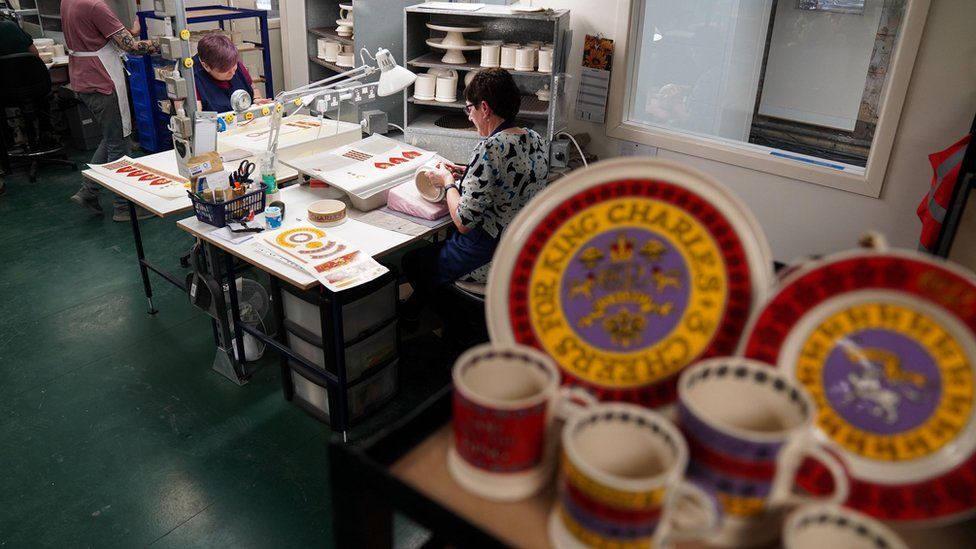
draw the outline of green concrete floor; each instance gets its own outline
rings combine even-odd
[[[239,388],[210,369],[215,350],[208,318],[189,305],[181,291],[151,274],[158,315],[147,315],[129,224],[94,215],[68,201],[81,182],[81,173],[54,166],[42,168],[38,182],[29,183],[23,169],[6,177],[7,190],[0,201],[0,442],[0,547],[66,546],[131,547],[332,547],[326,449],[330,430],[282,398],[276,358],[269,355],[248,385]],[[428,345],[406,347],[400,370],[400,396],[352,432],[353,438],[361,438],[395,419],[449,381],[449,365]],[[193,241],[175,226],[176,218],[144,220],[141,225],[148,256],[171,270],[179,270],[177,259]],[[103,192],[102,205],[110,214],[111,196]],[[84,162],[91,153],[76,153],[72,158]],[[429,355],[410,358],[413,351]]]

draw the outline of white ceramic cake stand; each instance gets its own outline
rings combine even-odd
[[[464,27],[441,25],[427,23],[426,25],[429,29],[447,33],[443,38],[431,38],[426,41],[427,45],[433,48],[447,50],[441,61],[448,64],[465,64],[466,60],[462,52],[479,50],[481,45],[479,41],[468,40],[463,37],[463,33],[468,33],[479,32],[482,27]]]

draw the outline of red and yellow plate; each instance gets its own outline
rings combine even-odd
[[[976,432],[973,365],[976,360],[976,279],[958,266],[910,251],[857,251],[834,255],[804,264],[787,274],[766,305],[753,316],[743,341],[742,354],[780,367],[804,385],[818,403],[818,433],[840,449],[853,479],[848,506],[884,520],[932,522],[957,519],[976,510]],[[824,491],[830,475],[811,461],[800,471],[800,484],[814,492]]]
[[[725,188],[698,171],[664,161],[630,158],[603,162],[575,172],[551,185],[524,208],[505,232],[495,255],[488,285],[486,308],[492,341],[530,345],[554,357],[567,383],[586,387],[602,400],[625,401],[656,408],[674,402],[676,376],[686,365],[703,358],[731,354],[736,348],[750,313],[766,297],[772,278],[772,260],[766,240],[751,212]]]

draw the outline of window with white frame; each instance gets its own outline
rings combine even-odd
[[[621,25],[627,40],[618,46],[612,83],[608,133],[617,137],[878,197],[929,0],[624,0],[629,15]]]

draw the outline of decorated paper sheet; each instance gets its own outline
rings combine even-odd
[[[284,162],[301,172],[323,181],[359,198],[367,198],[376,193],[390,188],[413,174],[415,170],[424,165],[434,158],[434,153],[378,135],[373,135],[354,143],[316,154],[286,161]]]
[[[297,114],[283,118],[279,129],[278,146],[280,150],[293,146],[310,142],[331,135],[336,129],[323,128],[323,122],[312,116]],[[221,145],[225,147],[235,147],[250,151],[267,150],[270,131],[270,117],[264,117],[249,123],[243,123],[234,130],[222,133],[220,137]]]
[[[167,173],[138,162],[131,158],[124,156],[118,160],[101,165],[89,164],[94,171],[115,181],[125,183],[147,192],[166,198],[177,198],[184,197],[190,185],[189,180],[178,175]]]
[[[263,239],[270,245],[274,251],[288,258],[290,263],[296,263],[335,293],[375,279],[389,270],[377,262],[369,255],[342,239],[329,235],[326,230],[311,226],[300,226],[263,235]]]

